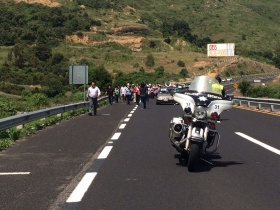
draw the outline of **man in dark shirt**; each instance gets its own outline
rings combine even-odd
[[[106,91],[106,95],[108,95],[109,101],[109,102],[112,106],[113,100],[113,95],[114,91],[112,87],[109,85]]]
[[[142,109],[146,109],[146,95],[148,91],[146,84],[143,82],[142,84],[141,82],[140,89],[140,93],[141,103]]]

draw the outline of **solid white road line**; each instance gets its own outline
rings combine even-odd
[[[131,119],[129,118],[127,118],[123,121],[127,122]]]
[[[113,147],[114,146],[105,146],[101,153],[100,154],[97,159],[104,159],[108,157],[106,156],[108,156],[110,152]]]
[[[280,155],[280,150],[277,149],[270,146],[255,139],[245,134],[238,132],[234,132],[238,135],[258,145],[264,147],[264,148],[273,152],[279,155]]]
[[[120,137],[121,133],[120,132],[117,132],[112,136],[111,140],[116,140]]]
[[[66,202],[70,203],[73,202],[80,202],[82,199],[85,193],[88,189],[94,179],[97,174],[96,172],[89,172],[91,173],[86,173],[82,179],[76,187],[74,191],[72,192],[70,196],[67,200]]]
[[[121,124],[119,128],[120,129],[124,129],[126,125],[127,124]]]
[[[133,114],[128,114],[128,117],[131,117],[132,115]]]
[[[29,172],[2,172],[4,173],[0,173],[0,175],[28,175],[31,173]]]

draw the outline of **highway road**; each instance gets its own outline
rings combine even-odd
[[[96,117],[84,115],[44,130],[24,140],[19,141],[11,148],[0,154],[0,209],[67,209],[83,210],[142,209],[225,209],[234,210],[238,209],[275,210],[280,208],[280,140],[280,117],[271,115],[234,108],[223,113],[217,128],[221,135],[220,149],[215,154],[203,157],[199,162],[198,172],[192,173],[188,172],[187,167],[179,163],[177,151],[172,147],[168,138],[169,123],[172,117],[183,115],[180,105],[155,105],[155,99],[151,99],[144,110],[137,106],[120,103],[100,109]]]

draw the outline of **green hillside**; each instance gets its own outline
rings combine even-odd
[[[49,7],[51,0],[36,0],[41,3],[29,4],[23,2],[17,3],[13,1],[0,1],[0,67],[1,91],[6,90],[4,82],[23,85],[42,85],[43,87],[40,91],[52,98],[70,89],[68,82],[68,70],[70,64],[89,64],[90,80],[103,80],[100,84],[104,88],[108,83],[125,82],[138,82],[143,79],[152,82],[162,82],[167,80],[177,80],[198,75],[218,72],[226,77],[238,76],[246,74],[269,73],[279,73],[280,63],[280,28],[279,24],[280,12],[280,5],[278,1],[244,0],[172,0],[159,1],[153,0],[72,0],[57,0],[59,7]],[[226,43],[230,42],[236,44],[236,56],[232,57],[208,58],[206,54],[206,44],[213,43]],[[106,81],[96,77],[98,71],[108,77]],[[153,57],[153,62],[149,64],[147,60],[149,54]],[[21,88],[15,91],[20,95]]]

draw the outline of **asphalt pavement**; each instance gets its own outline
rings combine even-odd
[[[29,172],[29,174],[8,175],[0,176],[1,193],[0,198],[1,209],[79,209],[83,210],[102,209],[154,209],[242,209],[273,210],[279,209],[280,185],[279,169],[280,171],[279,156],[280,117],[233,108],[221,114],[221,122],[217,124],[217,128],[221,135],[220,149],[214,154],[200,158],[198,171],[194,173],[188,172],[186,165],[178,163],[179,153],[171,146],[168,136],[169,123],[172,118],[183,114],[181,106],[173,105],[155,105],[155,99],[151,99],[147,105],[147,109],[142,109],[134,104],[128,105],[121,103],[107,106],[98,111],[98,117],[84,115],[44,130],[33,136],[18,142],[11,148],[0,154],[0,174],[4,172]]]

